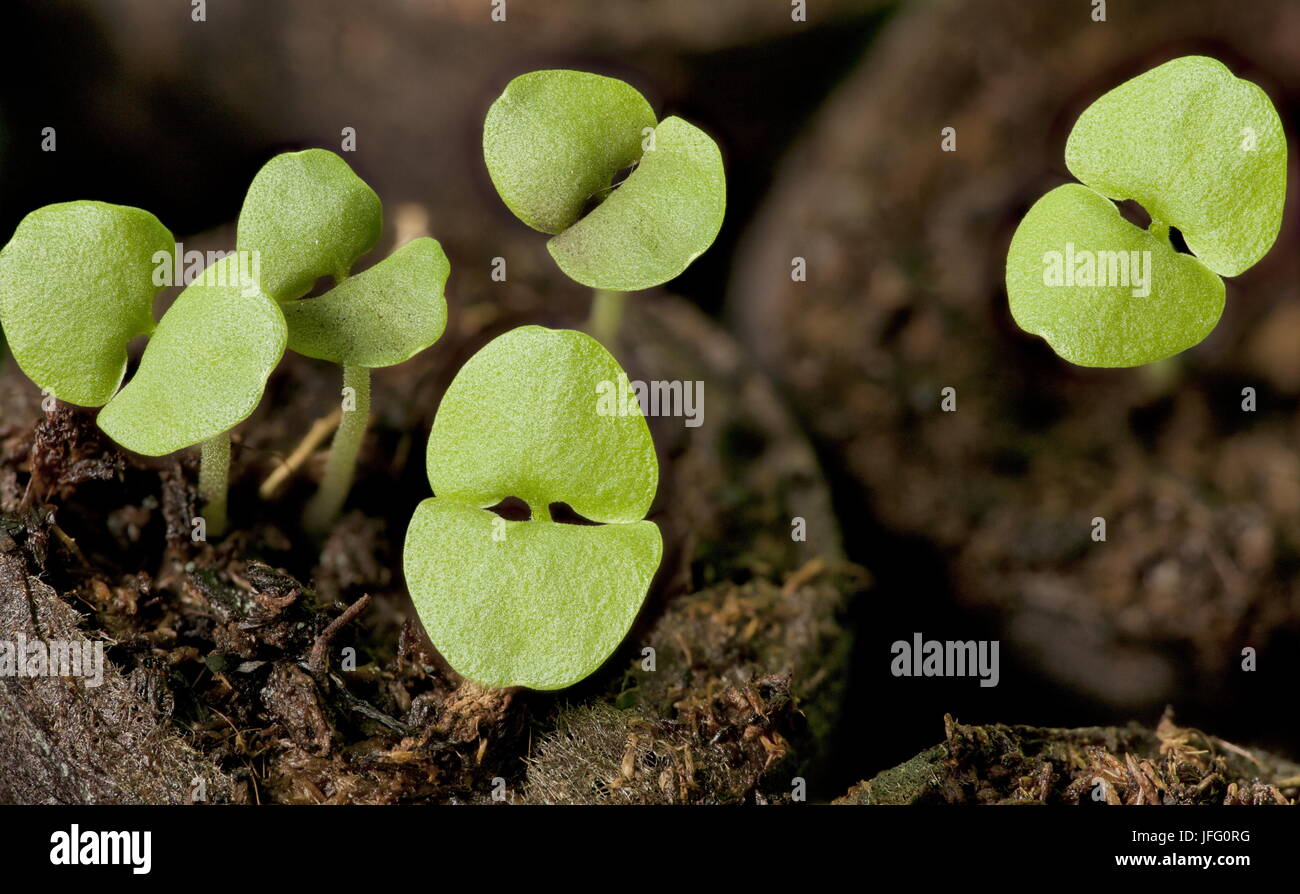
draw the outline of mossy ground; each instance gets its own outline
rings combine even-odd
[[[963,725],[946,715],[944,741],[900,765],[852,787],[837,804],[1072,804],[1103,803],[1113,805],[1295,804],[1300,791],[1300,765],[1260,751],[1245,749],[1199,730],[1177,726],[1169,710],[1154,728],[1140,726],[1061,729],[1003,725]]]

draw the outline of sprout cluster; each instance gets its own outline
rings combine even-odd
[[[137,208],[85,201],[46,206],[26,216],[0,255],[0,316],[17,363],[38,386],[68,403],[102,408],[96,420],[103,431],[128,450],[155,457],[202,443],[205,467],[200,476],[210,534],[222,531],[230,430],[256,410],[268,378],[288,346],[301,353],[364,369],[403,361],[440,337],[447,317],[443,288],[450,266],[433,239],[416,240],[353,280],[346,278],[357,259],[376,245],[383,222],[379,198],[337,155],[320,149],[274,157],[254,178],[240,214],[236,250],[215,261],[189,284],[157,323],[151,306],[176,258],[174,237],[152,214]],[[142,334],[149,339],[135,375],[123,386],[129,341]],[[317,298],[303,298],[322,276],[333,276],[340,284]]]
[[[309,150],[276,156],[255,176],[239,216],[236,246],[189,283],[159,321],[152,307],[177,260],[174,237],[154,216],[140,209],[89,201],[47,206],[27,215],[0,256],[0,321],[16,362],[37,385],[68,403],[100,408],[99,427],[129,451],[155,456],[202,444],[200,480],[210,534],[224,527],[231,429],[253,413],[285,349],[342,366],[345,409],[319,491],[305,511],[305,527],[324,532],[344,503],[367,422],[371,369],[402,363],[440,338],[446,324],[447,259],[436,240],[417,238],[355,277],[350,271],[379,241],[383,212],[378,196],[333,152]],[[635,402],[622,414],[601,413],[601,384],[626,378],[619,364],[599,342],[581,332],[526,326],[497,337],[465,363],[442,399],[429,439],[426,470],[434,495],[417,506],[407,533],[403,565],[416,609],[433,642],[456,671],[485,685],[559,689],[583,679],[614,653],[639,611],[663,555],[660,529],[646,518],[658,487],[658,463],[648,426]],[[583,72],[541,70],[514,79],[487,112],[482,143],[488,172],[507,206],[526,224],[551,235],[549,251],[564,274],[596,290],[602,318],[616,323],[619,293],[658,286],[679,274],[715,241],[725,212],[725,179],[720,149],[706,133],[675,116],[659,121],[645,98],[622,81]],[[529,521],[511,521],[492,510],[509,497],[529,505]],[[124,386],[130,341],[148,337],[138,369]],[[585,524],[553,521],[555,504],[566,504]],[[321,278],[333,278],[332,289],[313,295]]]

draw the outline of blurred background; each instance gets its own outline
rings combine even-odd
[[[344,127],[358,135],[348,163],[383,197],[392,235],[399,213],[412,215],[445,246],[454,268],[448,294],[453,316],[512,312],[530,321],[578,324],[588,296],[551,266],[543,237],[524,228],[499,201],[483,167],[480,144],[484,111],[514,75],[540,68],[579,68],[627,79],[660,111],[696,122],[721,144],[728,169],[728,217],[716,244],[665,291],[691,302],[761,367],[808,436],[827,479],[847,558],[867,568],[875,584],[842,619],[856,634],[845,680],[845,711],[824,769],[830,792],[906,759],[942,738],[941,717],[1058,726],[1155,721],[1169,703],[1182,723],[1211,727],[1222,737],[1300,755],[1294,708],[1300,673],[1300,289],[1294,187],[1277,244],[1258,266],[1227,283],[1227,311],[1206,343],[1158,365],[1121,372],[1072,368],[1011,323],[1001,279],[1007,244],[1018,220],[1041,194],[1070,178],[1062,154],[1074,118],[1102,91],[1180,54],[1210,54],[1267,91],[1291,134],[1300,97],[1300,5],[1288,0],[1111,0],[1101,23],[1087,0],[810,1],[802,22],[785,0],[508,0],[508,23],[492,23],[489,0],[286,1],[209,0],[204,21],[182,0],[9,0],[2,13],[8,48],[0,63],[0,234],[41,204],[87,198],[145,207],[196,247],[226,247],[249,179],[276,152],[314,146],[338,150]],[[890,644],[920,631],[927,639],[1001,639],[1001,684],[990,690],[969,679],[899,679],[889,675]],[[505,298],[487,279],[492,257],[509,256],[515,286]],[[956,388],[958,412],[938,412],[942,388]],[[57,153],[41,152],[41,128],[56,127]],[[1090,541],[1093,517],[1107,519],[1107,542]],[[1258,390],[1258,410],[1242,412],[1241,388]],[[939,151],[944,127],[956,128],[957,152]],[[806,259],[807,282],[791,281],[792,259]],[[1246,647],[1258,650],[1258,671],[1240,669]]]

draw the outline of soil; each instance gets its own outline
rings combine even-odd
[[[810,449],[762,377],[699,312],[660,294],[632,304],[623,327],[637,339],[619,352],[630,375],[705,380],[707,426],[688,430],[671,417],[652,420],[663,467],[660,496],[650,516],[665,532],[666,557],[641,616],[621,649],[589,680],[560,694],[482,689],[451,672],[424,637],[400,578],[400,547],[410,513],[428,491],[421,448],[441,391],[458,361],[508,325],[508,312],[489,290],[483,303],[463,293],[449,334],[421,357],[376,379],[373,424],[349,511],[323,544],[313,543],[296,524],[321,456],[271,503],[258,500],[257,487],[330,401],[337,370],[290,355],[272,380],[262,409],[237,433],[232,488],[232,534],[215,544],[191,542],[195,469],[191,455],[152,461],[126,455],[97,431],[91,413],[59,404],[42,413],[35,389],[9,364],[3,375],[3,461],[0,465],[0,638],[101,640],[109,662],[104,686],[89,688],[61,678],[0,680],[0,750],[11,769],[0,780],[0,802],[488,802],[496,798],[566,802],[725,803],[781,800],[795,774],[816,778],[840,702],[850,637],[843,623],[846,601],[867,583],[864,571],[842,560],[829,498]],[[807,542],[790,539],[793,517],[806,519]],[[552,322],[561,314],[534,309],[530,319]],[[644,648],[654,648],[654,670],[643,667]]]

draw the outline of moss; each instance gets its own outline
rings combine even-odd
[[[998,724],[963,725],[945,716],[946,741],[897,766],[851,788],[836,804],[973,803],[1041,803],[1080,804],[1099,799],[1112,804],[1294,804],[1300,791],[1300,765],[1260,752],[1247,750],[1196,729],[1179,727],[1168,710],[1154,729],[1134,724],[1124,727],[1046,728]]]

